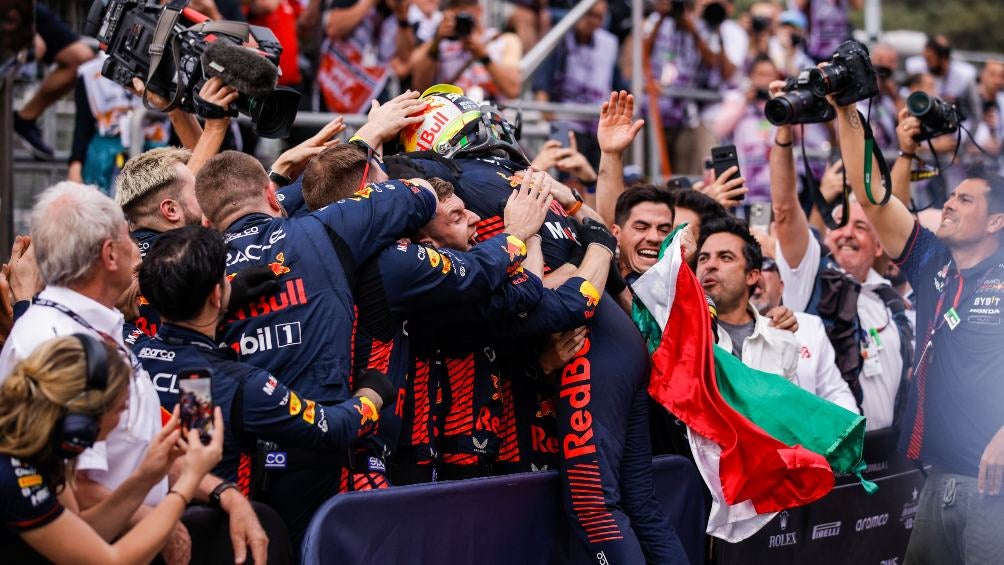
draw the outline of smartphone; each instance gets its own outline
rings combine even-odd
[[[761,230],[764,234],[769,233],[769,227],[771,220],[771,209],[767,204],[761,203],[755,203],[750,206],[749,221],[750,230]]]
[[[212,373],[211,369],[183,369],[178,374],[177,384],[179,391],[179,400],[181,407],[181,426],[186,438],[189,430],[198,430],[202,443],[207,443],[211,440],[213,432],[213,414],[214,408],[211,391]]]
[[[454,39],[459,40],[467,38],[473,31],[475,22],[474,18],[471,14],[465,13],[458,13],[455,18],[455,24]]]
[[[555,122],[550,125],[551,132],[549,136],[549,140],[553,140],[559,142],[563,148],[569,146],[569,140],[570,124],[566,122]]]
[[[666,186],[668,190],[685,189],[689,189],[693,187],[692,182],[689,177],[683,176],[678,176],[673,178],[672,178],[666,182]]]
[[[731,167],[736,167],[736,172],[729,178],[733,179],[741,176],[739,169],[739,164],[735,145],[726,145],[712,148],[712,166],[714,173],[716,179],[720,177],[725,171]],[[742,201],[744,197],[740,195],[738,200]]]

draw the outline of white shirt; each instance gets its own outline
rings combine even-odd
[[[416,32],[416,36],[419,42],[424,43],[430,41],[434,36],[443,17],[443,13],[438,10],[434,11],[431,15],[427,16],[424,13],[417,5],[410,4],[407,15],[407,21],[413,25],[417,24]]]
[[[892,318],[892,314],[875,290],[882,286],[890,286],[889,282],[872,268],[862,285],[857,305],[857,312],[863,331],[877,330],[882,346],[877,352],[881,370],[873,376],[867,376],[863,370],[859,378],[863,397],[862,403],[863,415],[867,418],[866,431],[891,427],[895,400],[902,374],[902,361],[898,328]],[[808,247],[800,265],[793,268],[787,264],[781,251],[779,241],[776,245],[775,257],[784,286],[783,303],[795,312],[804,312],[810,301],[820,262],[821,247],[817,239],[810,232]]]
[[[806,391],[855,413],[859,412],[854,396],[835,363],[835,352],[826,334],[822,320],[817,316],[801,312],[795,312],[798,326],[795,336],[800,348],[798,359],[796,383]]]
[[[54,337],[82,333],[96,334],[95,330],[111,337],[127,352],[122,340],[123,318],[122,314],[68,288],[49,286],[38,297],[62,305],[90,324],[94,330],[81,325],[65,314],[53,308],[33,304],[15,324],[0,354],[0,384],[7,378],[17,363],[31,354],[37,346]],[[111,490],[117,488],[139,465],[150,441],[161,429],[159,398],[147,372],[141,369],[130,381],[128,407],[120,419],[119,424],[108,436],[106,440],[97,443],[77,458],[77,471],[87,471],[90,478]],[[157,505],[166,494],[168,486],[166,476],[146,497],[145,504]]]
[[[754,319],[754,329],[752,335],[745,339],[741,349],[741,361],[747,366],[758,370],[783,376],[792,382],[796,381],[799,347],[794,335],[792,332],[777,329],[769,326],[770,320],[762,316],[751,304],[746,307]],[[727,331],[719,324],[718,329],[718,345],[727,351],[733,351],[732,341]]]

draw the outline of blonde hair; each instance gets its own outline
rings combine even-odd
[[[114,406],[114,401],[127,385],[132,370],[113,345],[103,342],[109,362],[106,389],[85,391],[87,373],[87,361],[83,346],[76,337],[66,336],[48,340],[38,347],[25,359],[18,363],[0,389],[0,453],[31,460],[40,471],[56,484],[62,484],[67,473],[72,472],[72,463],[62,461],[55,451],[57,427],[69,410],[92,414],[98,418]]]
[[[117,176],[115,182],[115,200],[125,211],[130,221],[135,222],[138,216],[148,213],[147,196],[161,191],[176,184],[179,176],[175,164],[187,164],[192,152],[186,149],[174,147],[160,147],[145,152],[128,160]]]

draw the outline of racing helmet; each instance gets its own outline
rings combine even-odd
[[[431,87],[422,94],[421,99],[427,102],[423,121],[406,127],[400,134],[401,144],[405,152],[432,151],[446,159],[474,155],[493,155],[502,156],[524,164],[530,164],[518,143],[515,128],[508,123],[497,108],[486,105],[480,105],[465,96],[463,90],[453,85],[439,84]]]

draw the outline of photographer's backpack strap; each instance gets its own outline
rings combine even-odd
[[[835,360],[838,369],[854,396],[860,409],[863,399],[863,393],[859,380],[862,364],[860,348],[863,333],[857,313],[857,304],[861,286],[842,270],[830,256],[824,255],[820,260],[815,283],[810,301],[804,311],[818,316],[822,319],[827,336],[835,351],[840,353]]]

